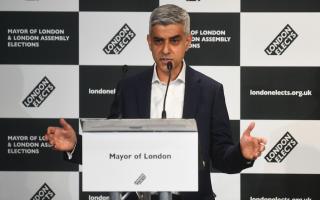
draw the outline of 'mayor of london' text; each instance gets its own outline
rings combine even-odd
[[[142,153],[134,154],[123,154],[109,153],[109,154],[108,158],[114,160],[118,160],[120,161],[134,159],[141,159],[150,160],[157,159],[161,160],[168,159],[172,159],[172,155],[170,154],[165,154],[161,153],[155,154]]]
[[[307,96],[312,96],[312,90],[298,91],[279,90],[254,90],[250,89],[250,96],[296,96],[300,97]]]
[[[7,136],[7,154],[12,154],[10,155],[17,154],[21,154],[19,155],[28,154],[39,154],[41,149],[48,148],[52,147],[51,146],[51,145],[45,141],[44,136],[30,135],[29,136],[23,135],[11,135]]]
[[[65,33],[64,29],[8,29],[7,32],[9,34],[36,34],[34,33],[43,34],[65,34]]]
[[[191,30],[191,34],[194,36],[195,35],[214,35],[212,36],[220,35],[218,36],[222,35],[226,35],[226,31],[224,30]]]
[[[69,35],[65,35],[65,33],[64,29],[8,29],[7,32],[7,46],[11,48],[25,48],[23,47],[32,48],[36,48],[40,47],[40,43],[45,42],[67,42],[71,39]]]

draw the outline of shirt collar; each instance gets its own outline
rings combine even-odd
[[[182,68],[178,76],[175,80],[171,81],[172,82],[180,82],[185,83],[185,80],[186,66],[184,59],[183,62]],[[156,64],[155,62],[154,67],[152,80],[152,84],[155,83],[161,83],[161,81],[160,81],[156,71]]]

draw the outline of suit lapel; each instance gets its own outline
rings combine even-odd
[[[199,100],[201,98],[200,93],[201,95],[201,90],[200,83],[201,79],[197,76],[193,69],[191,69],[188,65],[186,68],[185,88],[184,106],[183,109],[183,118],[195,118],[198,110]]]
[[[139,81],[139,82],[137,85],[137,100],[139,116],[141,118],[150,118],[150,111],[151,91],[151,84],[153,72],[153,67],[150,68],[152,69],[147,70],[143,75]]]

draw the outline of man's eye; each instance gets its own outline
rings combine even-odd
[[[160,39],[154,39],[154,43],[157,44],[161,44],[162,42],[162,40]]]
[[[171,43],[174,44],[175,44],[179,43],[180,39],[176,38],[172,38],[174,39],[171,39]]]

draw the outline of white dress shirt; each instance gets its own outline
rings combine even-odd
[[[170,82],[167,94],[166,104],[165,109],[167,114],[167,118],[182,118],[184,101],[185,85],[185,77],[186,67],[184,61],[182,68],[177,78]],[[163,107],[164,98],[167,84],[167,80],[165,83],[160,81],[157,74],[156,69],[156,65],[154,65],[154,70],[152,79],[151,94],[150,114],[150,118],[161,118]]]

